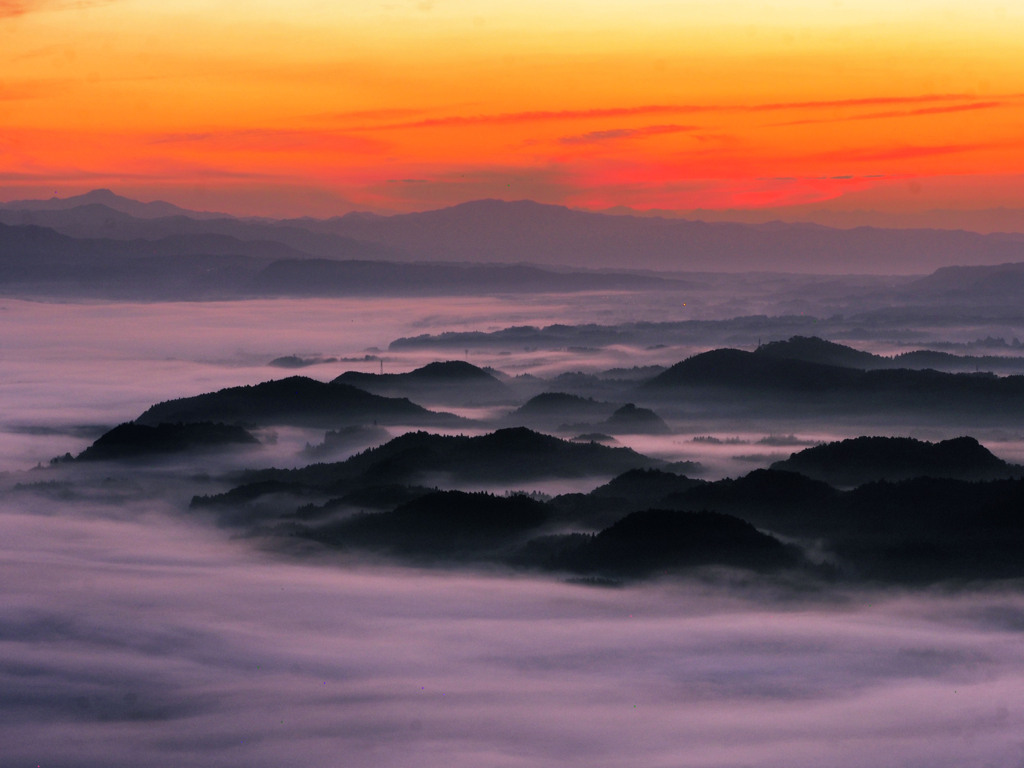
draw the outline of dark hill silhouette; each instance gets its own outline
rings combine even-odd
[[[508,387],[487,371],[463,361],[447,361],[432,363],[407,373],[395,374],[379,374],[348,371],[337,377],[333,382],[354,386],[372,393],[387,396],[402,396],[424,401],[433,401],[464,405],[506,403],[514,396]]]
[[[785,402],[795,409],[826,408],[834,415],[840,411],[901,412],[927,412],[946,415],[966,415],[996,419],[1003,423],[1017,414],[1024,414],[1024,376],[997,377],[991,374],[946,373],[930,370],[897,369],[865,371],[797,360],[779,358],[733,349],[718,349],[688,358],[642,385],[637,394],[658,399],[685,395],[726,401],[733,407],[752,411],[765,407],[766,402]]]
[[[725,566],[763,571],[769,571],[802,565],[800,553],[736,518],[713,513],[648,510],[633,513],[594,536],[576,535],[537,536],[551,515],[547,505],[519,494],[501,498],[489,494],[449,491],[424,494],[388,512],[361,514],[315,527],[299,526],[297,534],[336,548],[382,553],[423,562],[495,561],[594,576],[635,579],[706,566]]]
[[[794,473],[774,470],[757,470],[740,478],[699,483],[661,497],[673,509],[701,508],[733,515],[764,530],[798,538],[825,552],[846,576],[898,583],[1024,577],[1024,561],[1018,556],[1024,543],[1024,479],[977,481],[922,477],[896,482],[871,482],[849,491],[839,491],[823,482]],[[620,497],[611,495],[618,480],[590,494],[558,497],[551,502],[560,519],[581,520],[612,520]],[[577,563],[588,537],[558,537],[534,543],[531,556],[538,562]],[[669,483],[661,473],[630,472],[622,478],[630,494],[640,499],[659,496]],[[608,508],[600,506],[605,497],[613,502]]]
[[[186,451],[209,450],[239,445],[251,445],[259,443],[250,433],[238,426],[207,422],[191,423],[160,423],[154,426],[128,422],[120,425],[108,431],[76,457],[80,461],[141,458],[157,455],[163,455]]]
[[[332,363],[337,362],[337,358],[316,356],[305,358],[295,355],[287,355],[271,359],[267,364],[268,366],[287,369],[299,369],[327,363]]]
[[[635,406],[634,404],[630,403],[619,408],[605,421],[594,426],[614,434],[667,434],[671,432],[667,424],[652,410]]]
[[[557,513],[558,519],[568,525],[594,531],[607,527],[631,512],[657,507],[668,507],[664,500],[702,485],[703,481],[659,469],[637,469],[627,471],[587,494],[579,493],[565,494],[555,497],[550,503]]]
[[[763,529],[789,535],[821,536],[833,527],[834,508],[840,493],[826,483],[794,472],[771,469],[758,469],[736,479],[728,478],[713,482],[699,484],[663,497],[663,503],[674,508],[702,508],[735,515]]]
[[[770,342],[760,346],[755,350],[755,354],[768,357],[796,360],[834,366],[867,370],[884,367],[894,367],[888,358],[861,351],[816,337],[794,336],[785,341]]]
[[[490,557],[521,543],[524,535],[543,524],[549,515],[546,505],[522,495],[500,497],[485,493],[467,493],[459,491],[440,491],[421,496],[388,512],[359,515],[309,532],[308,537],[336,547],[367,549],[432,560],[458,558],[480,559]]]
[[[662,496],[658,503],[674,509],[706,509],[739,517],[763,530],[797,538],[822,550],[849,577],[895,582],[935,582],[983,578],[1019,578],[1024,576],[1024,561],[1018,556],[1024,543],[1024,478],[980,481],[922,477],[896,482],[872,482],[844,492],[822,482],[789,471],[759,469],[739,478],[699,484]],[[599,506],[608,487],[588,494],[558,497],[551,502],[561,518],[568,511],[587,510],[595,520],[607,519],[615,511]],[[639,499],[660,495],[668,482],[658,473],[631,472],[623,477],[631,494]],[[548,558],[574,553],[584,539],[550,542]]]
[[[187,422],[214,421],[246,425],[287,425],[329,427],[376,422],[387,424],[416,424],[459,423],[460,419],[449,414],[431,412],[405,399],[385,398],[345,384],[324,383],[298,375],[284,379],[269,381],[256,385],[228,388],[212,393],[162,402],[151,407],[137,419],[136,423],[153,425],[162,422]]]
[[[364,449],[368,446],[382,443],[390,438],[390,433],[380,426],[351,425],[335,430],[326,431],[322,443],[315,445],[307,444],[303,451],[304,455],[312,459],[339,458],[340,454],[350,452],[356,449]]]
[[[546,568],[607,577],[641,578],[706,566],[726,566],[763,571],[795,567],[803,562],[798,550],[758,531],[748,523],[734,517],[708,512],[693,512],[651,509],[632,513],[594,536],[554,537],[540,540],[525,548],[520,557]]]
[[[841,496],[837,516],[842,526],[830,536],[832,550],[860,576],[885,582],[929,582],[953,580],[1020,578],[1024,575],[1024,563],[1020,556],[1024,543],[1024,480],[973,482],[942,478],[916,478],[895,483],[883,482],[867,484]]]
[[[497,380],[491,373],[464,361],[453,360],[455,361],[435,361],[412,371],[407,375],[411,379],[421,381],[464,382],[471,381],[488,381]]]
[[[607,419],[616,408],[614,404],[562,392],[544,392],[533,397],[506,417],[507,422],[550,427],[555,424],[572,424],[577,425]]]
[[[697,480],[681,475],[656,469],[637,469],[628,471],[614,478],[607,483],[593,490],[590,495],[596,497],[606,497],[636,500],[644,506],[650,506],[669,495],[679,493],[704,485],[705,481]]]
[[[897,480],[922,476],[979,480],[1016,476],[1024,472],[1024,468],[1009,464],[995,456],[971,437],[961,437],[936,443],[898,437],[859,437],[808,448],[772,465],[773,469],[787,470],[837,485],[852,486],[878,480]]]
[[[854,386],[864,378],[856,371],[835,366],[758,354],[735,349],[717,349],[687,358],[642,385],[645,390],[661,389],[679,386],[704,387],[722,387],[787,391],[825,391]]]
[[[802,360],[808,362],[864,370],[901,369],[931,369],[948,372],[967,372],[990,371],[1004,373],[1024,373],[1024,358],[1019,357],[975,356],[964,356],[928,350],[915,350],[887,357],[862,351],[817,337],[794,336],[784,341],[771,342],[761,345],[755,350],[755,354],[784,359]]]
[[[339,497],[359,487],[436,483],[439,477],[454,482],[524,482],[535,479],[564,477],[569,478],[616,475],[629,469],[663,466],[665,462],[643,456],[628,448],[603,446],[595,443],[577,443],[537,433],[525,428],[511,428],[476,437],[431,434],[426,432],[410,432],[341,462],[316,464],[300,469],[270,469],[247,472],[242,479],[248,484],[270,480],[301,485],[309,490]],[[206,503],[201,496],[197,504]]]

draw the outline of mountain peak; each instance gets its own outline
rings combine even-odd
[[[83,206],[100,204],[119,212],[136,218],[151,219],[179,216],[196,219],[232,218],[227,214],[189,210],[164,201],[143,202],[120,195],[107,188],[97,188],[83,194],[62,198],[55,196],[45,200],[41,199],[18,200],[0,204],[0,208],[31,211],[61,211],[75,209]]]

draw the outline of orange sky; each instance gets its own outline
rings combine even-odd
[[[523,198],[590,208],[724,209],[811,205],[896,211],[1024,205],[1024,5],[990,0],[781,0],[769,4],[742,0],[590,0],[586,2],[547,0],[294,0],[290,2],[211,0],[0,0],[0,199],[76,194],[100,186],[143,199],[166,199],[186,206],[267,215],[330,215],[355,209],[420,210],[482,197]]]

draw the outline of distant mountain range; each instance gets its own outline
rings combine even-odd
[[[338,260],[311,257],[284,242],[272,240],[243,240],[231,235],[215,233],[168,235],[153,239],[76,238],[37,225],[0,225],[0,293],[8,295],[170,300],[240,298],[278,296],[414,296],[510,293],[675,289],[689,287],[685,281],[631,273],[566,272],[521,265],[414,263],[379,260],[384,251],[377,246],[338,239],[333,250]]]
[[[152,219],[177,216],[185,216],[196,219],[230,218],[228,214],[188,210],[164,201],[141,202],[119,195],[108,189],[96,189],[87,193],[66,198],[34,199],[18,200],[0,204],[0,210],[37,211],[49,212],[56,211],[68,211],[92,205],[103,206],[131,217],[142,219]]]
[[[386,217],[350,215],[324,221],[292,220],[287,224],[385,245],[422,259],[503,262],[528,262],[609,268],[630,264],[634,267],[667,271],[787,271],[832,274],[868,273],[907,274],[928,272],[941,266],[991,264],[1024,260],[1024,242],[993,235],[944,230],[891,230],[863,227],[848,231],[807,224],[736,224],[597,214],[527,201],[478,200],[435,211]]]
[[[242,272],[222,285],[222,292],[261,293],[273,286],[302,295],[341,290],[359,281],[350,268],[335,267],[334,262],[437,262],[469,264],[542,264],[549,274],[567,270],[599,270],[681,272],[735,272],[762,271],[831,274],[924,274],[943,267],[993,265],[1024,261],[1024,237],[933,229],[830,228],[811,224],[765,224],[711,223],[681,219],[591,213],[526,201],[479,200],[439,210],[389,216],[351,214],[326,220],[234,218],[223,214],[190,211],[162,202],[139,203],[103,189],[73,198],[0,203],[0,284],[3,290],[44,290],[47,283],[59,282],[40,265],[32,270],[27,262],[41,255],[49,262],[72,259],[85,277],[96,259],[106,259],[106,280],[115,282],[128,266],[110,261],[116,257],[139,259],[144,256],[175,260],[182,256],[227,256],[253,260],[235,265]],[[589,284],[579,284],[580,277],[548,278],[551,290],[609,289],[614,282],[601,275],[588,273]],[[505,275],[481,281],[515,286],[530,276]],[[378,288],[394,280],[393,272],[376,279]],[[274,261],[279,262],[262,280],[257,276]],[[104,282],[98,278],[86,282],[85,291]],[[633,287],[621,275],[616,279],[626,288]],[[159,273],[159,263],[144,265]],[[206,264],[194,271],[200,277]]]

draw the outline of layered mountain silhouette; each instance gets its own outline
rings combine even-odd
[[[905,286],[903,293],[909,297],[919,297],[940,298],[955,305],[983,302],[1018,302],[1024,291],[1024,260],[1017,259],[1013,262],[987,265],[966,265],[962,263],[944,267]]]
[[[328,427],[370,423],[415,425],[424,424],[458,424],[461,420],[450,414],[432,412],[403,398],[387,398],[341,383],[325,383],[299,376],[248,386],[227,388],[211,393],[162,402],[150,407],[135,422],[152,426],[164,422],[193,422],[212,421],[245,425],[286,425]]]
[[[545,392],[535,396],[508,415],[507,421],[530,426],[567,425],[587,424],[605,420],[613,413],[616,407],[614,404],[595,400],[591,398],[562,392]]]
[[[192,231],[207,228],[234,231],[237,227],[207,227],[208,222],[182,219],[187,225],[166,227],[166,232],[149,238],[119,239],[107,237],[75,238],[41,226],[0,224],[0,291],[8,293],[113,298],[230,298],[260,296],[458,295],[462,294],[610,290],[670,290],[687,286],[684,282],[659,276],[585,271],[563,271],[520,265],[401,263],[379,246],[338,238],[327,244],[305,243],[303,238],[242,239],[247,233]],[[281,235],[282,229],[260,234]]]
[[[329,219],[247,219],[187,210],[162,202],[140,203],[102,189],[72,198],[0,204],[0,246],[11,271],[0,283],[70,294],[73,284],[41,266],[17,244],[30,235],[12,231],[35,226],[65,236],[60,253],[103,254],[109,272],[101,279],[97,265],[80,258],[73,259],[82,295],[115,295],[127,264],[115,258],[217,256],[256,259],[218,288],[222,295],[356,295],[391,291],[408,295],[438,293],[446,280],[449,292],[686,289],[694,282],[639,273],[642,269],[666,272],[729,272],[768,271],[845,274],[852,272],[887,274],[898,268],[915,274],[940,269],[939,273],[906,286],[899,295],[904,303],[922,297],[958,302],[1018,302],[1024,290],[1020,275],[1024,261],[1024,238],[950,230],[833,229],[816,225],[715,223],[643,216],[614,216],[525,201],[479,200],[435,211],[389,216],[355,214]],[[159,292],[159,278],[141,284],[138,274],[130,284],[134,293]],[[194,268],[195,285],[178,282],[177,293],[201,292],[201,268]],[[396,262],[443,262],[401,270]],[[160,262],[152,262],[147,269],[159,272]]]
[[[441,435],[424,432],[410,432],[341,462],[318,464],[299,469],[270,469],[247,472],[243,479],[246,485],[271,481],[295,485],[323,495],[341,495],[360,487],[467,482],[524,482],[547,478],[574,478],[615,475],[628,469],[664,466],[666,462],[644,456],[628,448],[567,441],[521,428],[510,428],[479,436]],[[220,503],[223,499],[214,497],[196,500],[198,505]]]
[[[623,480],[639,504],[684,513],[690,510],[706,510],[741,519],[763,532],[782,535],[803,547],[823,552],[830,566],[820,576],[888,582],[935,582],[1024,577],[1024,562],[1018,557],[1024,538],[1024,479],[973,481],[942,477],[921,477],[895,482],[870,482],[846,492],[790,471],[757,470],[739,478],[709,482],[673,480],[660,473],[631,472],[590,493],[557,497],[550,502],[557,519],[586,526],[612,526],[616,505],[607,503],[609,492]],[[566,562],[588,538],[578,535],[537,541],[533,555],[537,561]],[[617,509],[643,516],[626,502]]]
[[[630,470],[588,493],[574,493],[557,496],[550,502],[560,522],[587,531],[597,531],[614,523],[631,512],[660,507],[675,507],[672,499],[706,483],[677,473],[655,468]]]
[[[549,506],[520,494],[502,497],[489,494],[443,491],[429,493],[399,505],[392,511],[357,515],[323,525],[290,530],[295,534],[340,549],[382,553],[423,562],[489,561],[602,578],[636,579],[707,566],[721,566],[757,570],[793,569],[804,562],[799,552],[738,519],[714,513],[653,510],[632,513],[596,535],[543,535],[544,527],[552,515]]]
[[[153,426],[139,423],[128,422],[109,430],[76,457],[80,461],[142,458],[177,453],[210,450],[234,446],[258,444],[258,440],[240,426],[208,422],[184,423],[159,423]]]
[[[651,409],[639,407],[631,403],[627,403],[614,411],[608,419],[596,425],[597,428],[616,434],[669,434],[671,430],[664,420]]]
[[[289,220],[320,231],[387,245],[419,259],[506,262],[530,261],[562,265],[614,267],[627,262],[646,269],[729,271],[756,269],[843,274],[854,272],[890,273],[899,268],[922,272],[942,266],[1024,261],[1024,243],[993,236],[960,231],[861,228],[844,230],[804,224],[755,225],[630,216],[611,216],[525,201],[478,200],[435,211],[385,217],[350,215],[318,222]]]
[[[391,397],[407,397],[422,401],[472,405],[506,403],[514,399],[514,395],[507,386],[488,371],[463,361],[433,362],[407,373],[393,374],[378,374],[349,371],[335,378],[332,383],[351,385],[375,394]]]
[[[343,461],[291,470],[270,469],[246,472],[242,484],[224,494],[194,497],[192,507],[212,509],[227,524],[256,526],[268,534],[314,541],[331,548],[435,564],[486,562],[605,580],[651,578],[711,566],[757,571],[799,573],[810,580],[866,580],[884,583],[927,583],[1024,577],[1019,550],[1024,541],[1024,478],[968,480],[958,478],[1018,470],[987,453],[970,437],[930,444],[898,439],[860,438],[794,454],[820,468],[838,460],[845,472],[864,469],[856,460],[930,474],[897,481],[870,481],[846,491],[789,469],[760,469],[734,479],[705,482],[664,470],[664,464],[627,450],[571,443],[516,427],[477,437],[409,433]],[[539,478],[588,476],[604,472],[614,478],[590,492],[567,494],[550,499],[437,490],[429,486],[444,483],[520,483]],[[804,551],[825,562],[810,567]]]
[[[775,341],[758,346],[754,353],[764,356],[781,359],[800,360],[807,362],[864,370],[901,369],[931,369],[948,372],[977,372],[981,371],[1024,372],[1024,357],[990,356],[965,356],[929,350],[918,350],[901,353],[890,357],[869,353],[816,337],[795,336],[783,341]]]
[[[325,432],[322,443],[314,445],[307,444],[303,451],[304,456],[314,459],[336,458],[343,453],[348,453],[356,449],[362,449],[370,445],[385,442],[391,435],[381,426],[351,425],[338,429]]]
[[[651,410],[628,403],[621,406],[587,397],[561,392],[546,392],[533,397],[505,418],[506,422],[541,427],[557,425],[558,430],[565,432],[592,431],[598,433],[623,434],[668,434],[671,430],[661,417]]]
[[[687,358],[645,383],[639,391],[648,397],[662,399],[686,394],[728,402],[737,409],[749,409],[773,401],[784,401],[796,408],[828,407],[848,411],[893,411],[983,415],[990,419],[1024,413],[1024,376],[997,377],[991,374],[948,373],[931,370],[894,369],[869,371],[734,349],[718,349]]]
[[[890,359],[816,337],[795,336],[783,341],[775,341],[758,346],[754,353],[760,356],[776,359],[797,360],[825,365],[866,370],[896,367]]]
[[[459,491],[432,492],[401,504],[391,511],[358,515],[316,529],[306,534],[309,538],[338,547],[381,551],[428,560],[477,559],[493,558],[524,542],[527,533],[540,527],[549,518],[549,510],[545,505],[520,494],[504,497],[483,493],[467,493]]]
[[[72,211],[91,206],[104,206],[109,210],[131,217],[141,219],[152,219],[179,216],[183,216],[195,219],[207,219],[228,218],[228,214],[190,210],[163,201],[141,202],[119,195],[108,189],[96,189],[84,194],[60,198],[33,200],[18,200],[0,204],[0,210],[31,212],[41,212]]]
[[[535,564],[548,569],[602,577],[639,578],[676,573],[704,566],[723,566],[765,571],[797,567],[804,562],[798,548],[785,545],[776,538],[758,531],[750,524],[732,516],[703,511],[684,511],[651,509],[631,513],[594,536],[578,535],[552,536],[531,541],[520,555],[520,562]]]
[[[300,253],[308,257],[343,259],[393,259],[405,257],[383,246],[337,235],[314,232],[298,227],[291,227],[267,220],[239,219],[220,214],[209,214],[187,211],[155,217],[132,212],[132,205],[101,200],[105,199],[101,196],[90,202],[78,206],[50,208],[10,208],[18,203],[0,204],[0,223],[23,226],[30,225],[49,228],[71,238],[122,241],[156,241],[169,237],[221,236],[240,242],[273,242],[286,247],[293,254]]]
[[[917,477],[936,477],[981,480],[1019,476],[1024,474],[1024,467],[1010,464],[996,457],[972,437],[961,437],[934,443],[903,437],[860,437],[807,448],[771,465],[773,469],[792,471],[836,485],[849,486],[880,480],[899,480]]]
[[[999,578],[1021,578],[1024,574],[1020,553],[1024,542],[1024,480],[998,480],[978,483],[946,478],[916,478],[895,483],[882,482],[866,484],[841,496],[835,515],[837,525],[828,539],[838,561],[848,563],[853,573],[875,580],[921,582]]]

